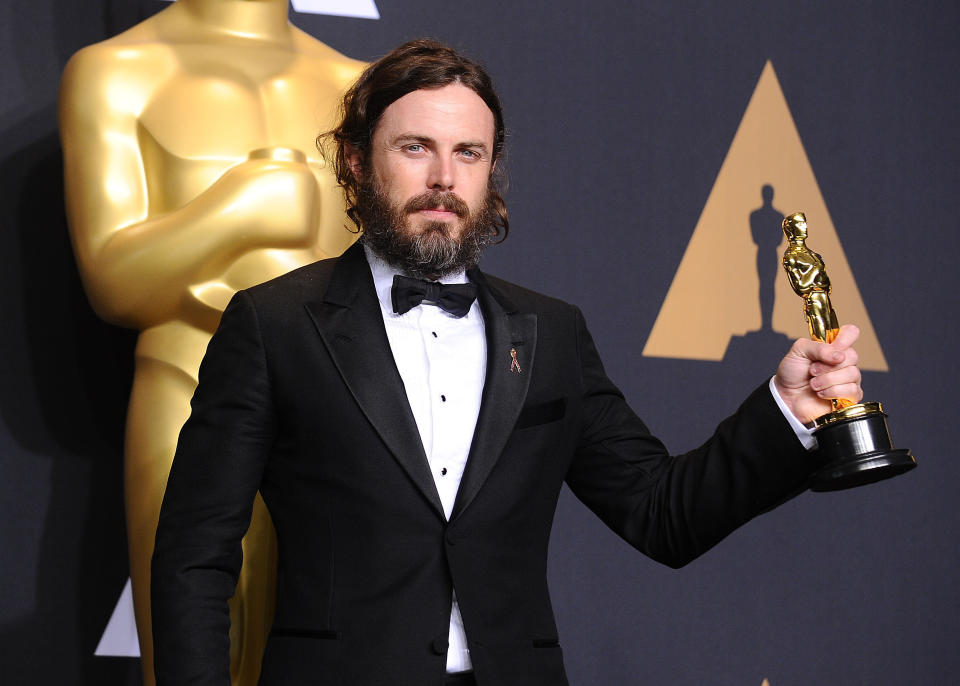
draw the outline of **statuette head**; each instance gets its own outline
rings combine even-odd
[[[787,216],[782,223],[782,228],[788,240],[795,241],[803,241],[807,236],[807,224],[805,214],[801,212],[797,212]]]

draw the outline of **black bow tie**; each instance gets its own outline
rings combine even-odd
[[[424,301],[431,301],[447,312],[457,317],[462,317],[466,315],[477,295],[476,286],[470,283],[462,284],[444,284],[412,278],[395,274],[391,293],[394,311],[398,314],[403,314]]]

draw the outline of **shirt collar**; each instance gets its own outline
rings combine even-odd
[[[369,246],[364,243],[363,247],[373,278],[377,295],[381,305],[382,310],[392,316],[398,316],[393,310],[391,292],[394,275],[403,274],[401,270],[388,263],[373,251]],[[459,271],[442,277],[439,281],[446,284],[468,283],[469,280],[464,270]],[[478,306],[475,301],[474,307]]]

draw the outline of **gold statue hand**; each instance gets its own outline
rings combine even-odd
[[[88,293],[102,317],[117,323],[142,329],[173,318],[182,318],[183,294],[192,285],[218,277],[241,255],[259,248],[307,248],[314,243],[319,222],[320,198],[316,177],[308,165],[301,161],[258,157],[229,168],[216,182],[185,206],[166,214],[91,237],[82,253]]]
[[[219,277],[225,269],[250,251],[274,251],[258,260],[263,268],[237,265],[243,276],[223,285],[222,292],[251,285],[321,257],[337,254],[351,241],[340,208],[320,214],[321,201],[343,203],[331,174],[318,159],[277,143],[294,140],[305,151],[322,125],[313,117],[292,118],[286,108],[274,127],[251,127],[266,104],[256,102],[260,89],[242,89],[240,103],[250,110],[236,113],[237,101],[221,95],[214,79],[199,91],[190,90],[193,77],[175,75],[180,63],[170,58],[166,44],[150,44],[148,35],[127,45],[102,44],[83,49],[69,61],[61,83],[60,110],[69,223],[78,264],[90,301],[100,315],[113,323],[145,330],[171,320],[186,321],[208,332],[215,327],[218,314],[209,302],[196,309],[196,287]],[[326,58],[325,54],[310,57],[308,82],[322,89],[329,73],[341,77],[332,65],[319,61]],[[184,125],[170,116],[199,100],[205,106]],[[298,74],[278,78],[289,93],[305,76]],[[185,93],[181,94],[169,84],[182,78]],[[254,68],[258,63],[255,49],[246,58]],[[352,70],[338,66],[345,80]],[[207,53],[216,64],[217,47]],[[311,51],[314,41],[301,47]],[[215,308],[225,304],[219,296]],[[297,254],[277,254],[284,249]]]
[[[807,255],[800,258],[789,251],[784,257],[783,265],[788,274],[790,283],[792,287],[797,294],[802,296],[809,292],[811,288],[815,283],[818,271]]]

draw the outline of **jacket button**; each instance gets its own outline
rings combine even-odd
[[[453,534],[449,533],[447,533],[445,537],[445,539],[448,545],[452,546],[456,544],[456,539]]]
[[[431,643],[431,648],[435,655],[446,655],[448,648],[448,640],[445,638],[436,638]]]

